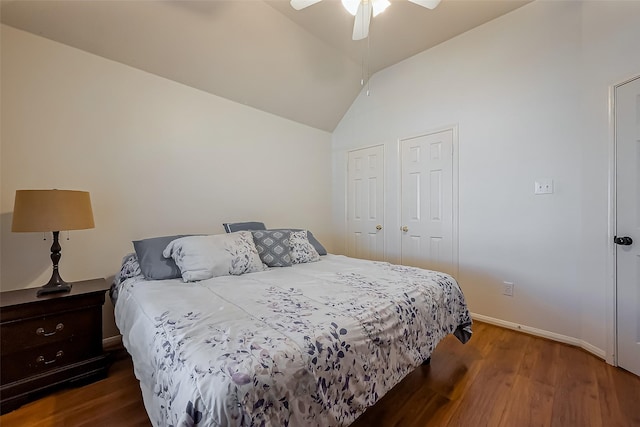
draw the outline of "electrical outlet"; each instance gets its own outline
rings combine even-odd
[[[553,192],[553,180],[551,179],[538,179],[535,181],[534,188],[534,194],[552,194]]]
[[[514,285],[512,282],[508,282],[506,281],[504,282],[503,283],[503,295],[513,297]]]

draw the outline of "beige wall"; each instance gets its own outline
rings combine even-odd
[[[52,241],[37,233],[14,233],[10,231],[15,190],[49,188],[86,190],[91,192],[96,229],[71,232],[70,240],[62,239],[61,275],[68,281],[111,276],[117,272],[122,256],[133,250],[130,240],[176,233],[221,233],[223,221],[260,220],[272,227],[288,226],[310,228],[330,250],[331,135],[97,56],[3,25],[1,36],[1,107],[0,184],[1,231],[0,287],[2,291],[39,286],[47,281],[51,273],[49,250]],[[105,336],[117,334],[111,319],[107,318]],[[110,303],[105,311],[109,315]]]

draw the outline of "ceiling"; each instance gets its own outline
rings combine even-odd
[[[297,12],[285,0],[210,0],[206,1],[96,0],[2,0],[0,14],[3,23],[240,103],[326,131],[333,131],[360,91],[362,78],[522,6],[531,0],[445,0],[433,11],[403,0],[394,0],[385,12],[372,19],[369,40],[351,41],[353,19],[337,0],[326,0]]]

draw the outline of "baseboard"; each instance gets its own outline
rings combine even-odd
[[[607,360],[606,355],[606,351],[595,346],[585,341],[581,340],[578,341],[580,342],[579,347],[581,348],[588,352],[589,352],[602,359],[606,361]]]
[[[585,341],[572,337],[536,328],[486,316],[481,314],[471,313],[472,318],[479,321],[526,333],[559,342],[579,347],[592,354],[602,359],[606,359],[606,352],[603,350]]]
[[[123,347],[122,342],[122,336],[120,335],[115,335],[117,336],[108,337],[103,339],[102,344],[103,342],[103,349],[107,350],[112,349],[117,349]]]

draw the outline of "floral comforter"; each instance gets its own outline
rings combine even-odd
[[[133,358],[136,376],[140,380],[147,411],[155,426],[347,426],[430,355],[439,341],[452,332],[464,343],[471,335],[471,321],[462,292],[453,278],[443,273],[385,263],[360,260],[329,254],[318,262],[236,276],[223,276],[195,283],[184,283],[180,280],[148,281],[140,276],[126,279],[117,285],[116,320],[126,347]]]

